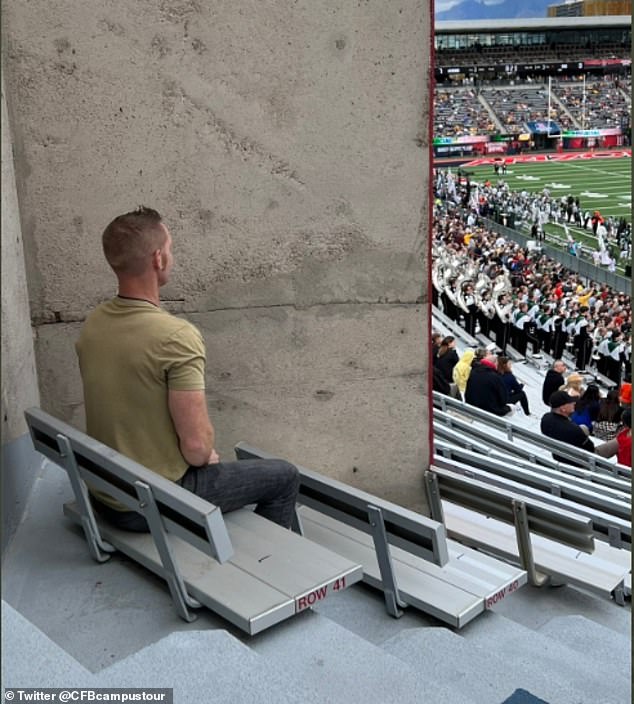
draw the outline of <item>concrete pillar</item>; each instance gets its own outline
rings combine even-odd
[[[43,406],[73,423],[82,424],[81,391],[73,344],[85,313],[116,290],[100,249],[100,233],[109,219],[142,203],[159,209],[173,232],[176,262],[173,280],[164,291],[164,306],[198,324],[208,344],[208,398],[222,456],[240,439],[408,506],[426,511],[421,474],[429,459],[427,262],[431,12],[427,2],[329,2],[270,0],[258,3],[157,0],[99,2],[82,0],[6,0],[4,8],[8,86],[15,115],[16,159]]]
[[[2,548],[3,552],[22,515],[27,497],[40,465],[40,460],[32,448],[22,411],[30,406],[39,404],[39,398],[24,260],[21,227],[13,164],[11,132],[6,103],[3,74],[2,79],[1,112],[2,174],[1,204],[2,216],[1,233],[1,318],[2,332],[1,353],[2,397],[2,456],[1,475],[2,497]]]

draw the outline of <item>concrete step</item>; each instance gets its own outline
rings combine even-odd
[[[313,607],[314,611],[326,617],[339,625],[373,644],[378,645],[391,638],[403,630],[422,627],[443,625],[439,620],[414,608],[404,608],[401,618],[394,618],[387,615],[383,593],[366,585],[362,584],[353,586],[334,599],[323,602]]]
[[[94,686],[94,676],[62,648],[53,641],[49,637],[3,600],[1,609],[2,623],[2,670],[1,677],[4,688],[29,687],[51,688],[68,687],[85,687]]]
[[[485,650],[488,658],[481,662],[483,668],[494,668],[495,676],[510,676],[513,687],[522,687],[547,700],[564,704],[568,702],[579,704],[620,704],[630,700],[630,680],[617,666],[598,665],[591,651],[591,633],[584,637],[585,653],[574,650],[548,636],[495,613],[490,612],[471,624],[467,636],[470,645]]]
[[[496,614],[488,613],[465,628],[467,636],[458,635],[443,627],[418,629],[402,632],[382,645],[387,652],[400,658],[419,671],[422,680],[430,676],[442,681],[450,682],[467,696],[483,703],[502,701],[519,688],[547,701],[559,704],[621,704],[629,700],[629,679],[612,667],[608,668],[609,674],[603,666],[595,663],[592,657],[586,657],[543,635],[514,623]]]
[[[586,654],[590,654],[599,667],[614,667],[626,677],[631,679],[631,638],[617,634],[613,630],[580,615],[568,615],[554,618],[540,628],[539,633],[543,634],[573,650]]]
[[[296,688],[294,679],[279,669],[270,667],[267,661],[226,631],[219,630],[175,632],[110,667],[103,670],[95,676],[95,686],[140,687],[173,688],[175,702],[213,702],[217,704],[252,704],[256,702],[275,702],[281,704],[295,704],[299,701],[317,704],[317,699],[305,698],[303,688]]]
[[[493,611],[521,624],[533,630],[537,630],[556,617],[581,614],[587,618],[606,627],[620,635],[631,638],[631,609],[629,605],[625,607],[615,607],[614,603],[573,587],[567,586],[555,588],[547,587],[539,588],[528,585],[519,592],[521,602],[517,597],[513,600],[504,600],[496,605]]]
[[[291,673],[297,683],[301,683],[310,699],[303,698],[296,701],[312,701],[353,704],[385,704],[392,701],[401,704],[419,704],[424,701],[439,704],[477,704],[475,700],[432,671],[422,668],[430,676],[422,676],[403,661],[319,614],[312,612],[301,615],[302,622],[284,623],[250,640],[251,647],[265,659],[270,668]]]

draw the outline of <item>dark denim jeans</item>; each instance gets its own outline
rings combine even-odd
[[[178,483],[184,488],[218,506],[223,513],[233,511],[250,504],[256,504],[256,513],[286,528],[290,527],[299,486],[299,475],[295,466],[285,461],[276,459],[246,459],[198,467],[189,467],[185,474]],[[148,532],[149,528],[143,516],[133,511],[120,512],[93,500],[96,511],[114,525],[122,529],[137,532]]]

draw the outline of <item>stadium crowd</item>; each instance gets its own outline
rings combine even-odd
[[[435,111],[436,133],[445,136],[458,136],[483,134],[495,132],[496,127],[494,122],[487,110],[478,100],[474,90],[450,91],[438,90],[436,94]]]
[[[441,137],[480,134],[492,134],[500,131],[511,134],[527,132],[527,122],[547,120],[549,101],[547,87],[528,80],[524,82],[514,81],[515,85],[438,87],[435,94],[434,136]],[[551,86],[550,117],[563,129],[593,129],[619,127],[630,122],[631,104],[631,78],[607,76],[601,79],[587,81],[584,85],[580,80],[559,80]]]
[[[435,194],[437,198],[471,209],[471,216],[466,219],[471,227],[478,217],[487,218],[511,228],[530,230],[533,239],[545,240],[544,226],[548,223],[555,223],[561,226],[568,245],[569,253],[576,255],[579,247],[567,225],[572,224],[593,232],[597,239],[597,246],[593,257],[596,264],[614,271],[618,260],[630,261],[632,255],[631,224],[623,218],[617,219],[610,216],[603,218],[600,213],[584,209],[579,197],[571,194],[552,196],[547,187],[538,193],[525,191],[513,192],[505,181],[498,179],[488,180],[481,184],[472,184],[468,177],[454,176],[450,169],[435,172]]]
[[[458,208],[449,213],[439,199],[434,206],[433,234],[434,246],[433,281],[434,302],[452,319],[460,323],[472,335],[479,331],[494,341],[503,354],[510,344],[519,355],[526,356],[530,345],[533,356],[543,351],[559,360],[568,351],[574,356],[576,368],[581,371],[591,367],[618,386],[631,363],[631,302],[629,296],[613,291],[608,286],[582,281],[577,274],[565,269],[562,264],[536,251],[530,251],[518,244],[484,228]]]
[[[512,87],[484,88],[481,93],[483,97],[491,107],[500,120],[506,132],[514,134],[527,131],[526,123],[533,121],[542,121],[548,118],[548,100],[547,89],[533,86],[528,86],[524,88]],[[559,110],[556,102],[551,102],[550,118],[560,124],[571,123],[564,111]]]
[[[568,112],[580,127],[588,129],[596,129],[621,126],[623,118],[631,111],[631,99],[627,99],[631,92],[631,82],[624,81],[607,77],[605,79],[586,82],[585,86],[579,81],[560,82],[557,86],[556,91],[557,96]]]

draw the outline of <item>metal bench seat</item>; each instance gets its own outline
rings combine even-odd
[[[449,561],[441,567],[397,547],[391,547],[391,558],[400,598],[404,605],[410,605],[456,628],[460,628],[527,582],[526,571],[470,549],[453,541],[447,541]],[[363,581],[377,589],[383,588],[379,563],[371,535],[305,506],[299,506],[298,511],[306,537],[348,558],[363,565]]]
[[[631,583],[631,552],[620,550],[599,542],[595,543],[595,550],[591,555],[534,534],[532,540],[534,563],[537,570],[548,575],[553,583],[564,583],[579,587],[605,598],[612,598],[622,606],[627,591],[625,582]],[[481,549],[518,564],[520,560],[516,534],[513,526],[444,500],[442,500],[445,522],[449,534],[464,544]]]
[[[444,525],[438,521],[298,465],[300,484],[297,515],[299,527],[304,535],[351,560],[363,564],[363,581],[384,592],[387,612],[398,617],[403,607],[412,606],[458,628],[527,582],[526,572],[447,540]],[[240,442],[236,447],[236,456],[271,458],[270,454]]]
[[[464,456],[468,453],[474,455],[481,455],[494,461],[510,464],[515,467],[528,469],[538,472],[543,476],[561,479],[573,482],[580,480],[591,483],[597,493],[622,498],[627,501],[631,501],[631,481],[623,477],[616,477],[606,472],[593,470],[557,462],[541,456],[539,464],[527,458],[521,458],[508,452],[494,448],[484,442],[479,442],[467,437],[462,433],[447,427],[437,426],[435,430],[435,438],[434,447],[436,454],[449,458],[453,456]]]
[[[612,597],[620,604],[624,604],[624,578],[630,570],[631,553],[594,540],[593,525],[589,518],[523,493],[521,487],[512,489],[492,485],[447,467],[433,466],[424,473],[432,515],[443,522],[450,536],[463,543],[518,564],[527,570],[529,582],[538,587],[550,582],[566,583],[583,587],[604,596]]]
[[[552,472],[546,475],[542,474],[539,467],[529,468],[500,461],[461,449],[449,454],[435,455],[434,460],[435,465],[521,494],[587,517],[591,519],[595,537],[608,542],[614,547],[631,549],[631,497],[581,479],[566,477]]]
[[[548,456],[552,452],[574,463],[580,463],[583,467],[631,480],[631,469],[623,465],[613,463],[609,460],[598,455],[531,431],[514,424],[507,420],[447,396],[433,392],[434,402],[434,417],[435,433],[439,433],[439,427],[447,427],[466,434],[471,438],[488,444],[511,455],[516,455],[535,463],[553,466],[554,459]],[[468,417],[471,422],[467,423],[449,412],[454,411]]]
[[[232,557],[222,564],[200,551],[184,540],[173,535],[167,536],[177,560],[187,592],[201,604],[252,636],[286,619],[360,580],[363,574],[360,566],[325,548],[258,516],[247,508],[223,515],[234,552]],[[102,519],[97,518],[101,536],[119,551],[161,577],[165,577],[165,570],[151,534],[125,531],[112,526]],[[64,504],[64,514],[80,526],[81,516],[75,501]]]
[[[204,605],[252,635],[301,611],[362,579],[362,567],[246,509],[223,515],[217,507],[37,408],[31,408],[25,414],[35,449],[68,472],[76,502],[64,505],[65,514],[83,528],[91,555],[99,562],[107,561],[117,549],[167,581],[178,614],[188,622],[196,617],[189,611]],[[139,534],[118,529],[94,514],[87,486],[104,491],[146,519],[151,532]]]

